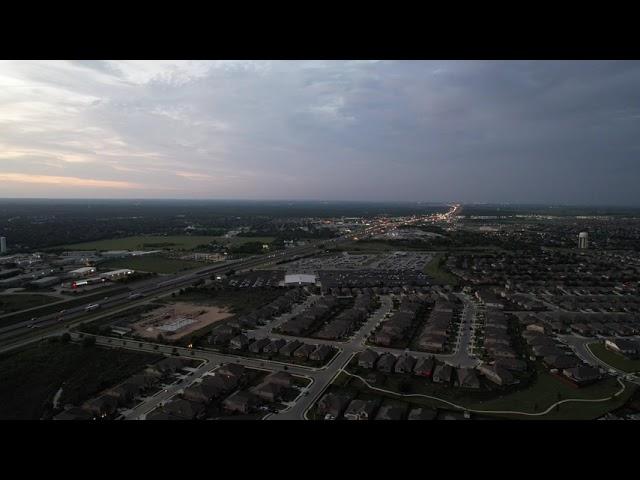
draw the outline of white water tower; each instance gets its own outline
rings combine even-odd
[[[578,248],[581,249],[587,249],[588,247],[588,233],[586,232],[580,232],[578,236]]]

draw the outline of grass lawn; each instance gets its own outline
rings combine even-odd
[[[170,274],[185,270],[203,266],[203,264],[198,262],[192,261],[169,258],[158,255],[145,255],[114,259],[108,260],[100,264],[100,269],[104,271],[123,268],[129,268],[138,271],[166,274]]]
[[[592,353],[601,360],[615,368],[630,373],[634,373],[640,371],[640,360],[631,360],[624,357],[624,356],[606,349],[603,343],[596,342],[588,345]]]
[[[51,402],[59,387],[63,388],[60,405],[67,403],[78,404],[107,388],[120,382],[139,371],[148,364],[159,360],[162,356],[125,350],[105,349],[93,346],[85,347],[77,344],[41,342],[21,350],[0,355],[0,401],[0,419],[40,419],[43,414],[51,409]]]
[[[46,305],[53,302],[59,301],[64,299],[46,295],[32,294],[16,294],[12,295],[0,295],[0,315],[40,306]]]
[[[608,378],[594,384],[580,388],[573,388],[556,377],[544,371],[539,371],[538,376],[531,386],[525,389],[487,400],[480,400],[482,393],[470,392],[451,387],[444,389],[440,386],[425,383],[424,389],[413,389],[413,393],[419,393],[436,396],[471,409],[484,410],[507,410],[533,413],[543,411],[559,400],[558,393],[561,400],[574,398],[589,399],[605,398],[620,390],[620,384],[613,378]],[[596,418],[623,405],[631,396],[638,386],[626,383],[627,388],[620,396],[606,402],[590,403],[569,403],[560,405],[559,411],[554,410],[544,416],[531,416],[512,414],[484,414],[499,418],[520,419],[587,420]],[[451,408],[442,402],[422,397],[403,397],[384,394],[368,388],[357,379],[341,373],[333,385],[348,385],[349,388],[391,399],[402,400],[412,404],[422,405],[432,408]],[[398,392],[391,381],[379,387]]]
[[[223,244],[231,244],[235,246],[249,242],[261,242],[268,243],[273,241],[274,237],[233,237],[229,238],[212,236],[184,235],[179,235],[175,236],[136,236],[104,240],[59,246],[55,249],[78,250],[97,250],[101,251],[110,250],[154,250],[159,249],[182,250],[191,250],[200,245],[207,244],[213,241]]]
[[[443,253],[437,253],[430,262],[426,265],[424,270],[425,274],[429,275],[434,281],[436,283],[452,285],[458,285],[458,278],[454,275],[448,272],[441,266],[441,262],[443,258]]]
[[[500,398],[484,402],[470,403],[470,407],[478,409],[495,410],[514,410],[528,412],[535,412],[535,404],[539,405],[537,411],[543,411],[558,400],[558,394],[564,399],[576,398],[589,399],[605,398],[612,395],[620,389],[620,384],[613,378],[607,378],[591,385],[579,388],[573,388],[551,374],[544,372],[540,372],[536,381],[528,388]],[[620,396],[606,402],[592,403],[570,403],[560,405],[559,411],[554,410],[547,415],[535,417],[531,417],[520,415],[498,415],[502,417],[521,419],[552,419],[587,420],[596,418],[623,405],[637,387],[631,384],[627,384],[627,388]]]

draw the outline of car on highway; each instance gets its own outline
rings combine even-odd
[[[92,304],[85,307],[85,311],[87,312],[95,310],[99,308],[100,308],[100,304]]]

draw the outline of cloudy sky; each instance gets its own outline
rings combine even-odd
[[[440,61],[0,61],[0,197],[187,198],[306,199],[564,203],[640,205],[640,62]]]

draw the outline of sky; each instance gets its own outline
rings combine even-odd
[[[539,203],[601,205],[640,205],[640,62],[634,61],[0,61],[0,197],[79,198],[186,198],[361,200],[484,203]]]

